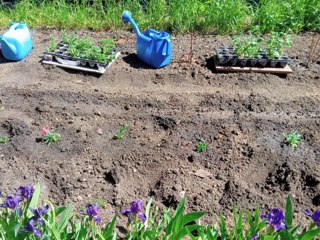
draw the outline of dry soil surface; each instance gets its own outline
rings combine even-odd
[[[258,203],[264,212],[273,207],[283,208],[287,196],[291,193],[297,213],[302,208],[315,209],[320,207],[320,78],[320,62],[312,64],[307,68],[305,64],[312,38],[310,34],[295,36],[293,48],[287,54],[293,59],[290,65],[294,72],[286,77],[271,74],[251,73],[217,73],[212,70],[213,65],[214,47],[230,44],[230,37],[208,36],[195,36],[193,62],[185,63],[190,47],[190,36],[172,36],[173,48],[172,64],[162,69],[152,69],[138,60],[135,54],[135,35],[127,32],[112,33],[83,31],[76,34],[89,36],[96,40],[109,36],[116,38],[122,53],[104,75],[100,76],[62,69],[41,63],[42,54],[49,44],[50,35],[54,33],[58,39],[62,35],[56,30],[32,30],[34,49],[28,57],[19,62],[7,62],[2,59],[0,67],[0,98],[4,111],[0,112],[0,135],[9,137],[9,143],[0,145],[0,191],[9,194],[21,185],[41,183],[43,199],[49,198],[57,204],[72,202],[79,208],[94,199],[102,199],[106,204],[105,212],[108,217],[126,206],[134,199],[148,200],[149,196],[154,196],[155,202],[160,207],[175,207],[183,195],[187,195],[187,210],[206,210],[209,217],[213,208],[216,213],[221,212],[228,216],[233,205],[253,210]],[[37,141],[45,124],[62,135],[62,140],[49,146]],[[283,133],[298,131],[302,136],[302,144],[295,150],[285,144]],[[112,140],[123,123],[130,125],[123,140]],[[208,147],[205,152],[197,153],[194,148],[200,140],[204,140]]]

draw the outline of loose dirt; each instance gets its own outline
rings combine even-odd
[[[41,64],[42,53],[48,46],[52,32],[59,38],[59,31],[32,30],[34,49],[26,59],[17,63],[1,61],[0,70],[0,104],[6,109],[0,113],[0,135],[9,137],[9,143],[0,145],[0,191],[9,194],[20,185],[41,183],[43,199],[49,198],[56,204],[71,202],[80,208],[93,199],[102,199],[106,204],[106,219],[129,204],[131,200],[142,198],[146,202],[151,195],[158,206],[174,208],[183,195],[187,195],[187,210],[207,210],[209,220],[213,208],[216,213],[222,212],[229,217],[233,205],[251,210],[259,203],[263,212],[274,207],[284,208],[287,195],[292,194],[296,212],[300,212],[301,208],[315,209],[320,207],[320,79],[320,62],[312,64],[308,69],[305,65],[312,36],[307,34],[294,37],[294,46],[287,54],[293,59],[290,65],[294,72],[286,77],[269,74],[245,73],[214,73],[212,67],[215,46],[227,46],[231,39],[217,36],[195,36],[193,60],[191,64],[185,62],[190,48],[190,35],[173,37],[173,55],[172,64],[162,69],[152,69],[138,60],[135,54],[135,35],[127,32],[111,33],[78,32],[79,35],[86,34],[97,40],[108,36],[117,37],[117,43],[123,53],[103,76],[99,76]],[[48,146],[44,142],[36,142],[44,125],[48,125],[62,135],[61,141]],[[298,131],[303,138],[300,146],[295,151],[285,144],[283,133]],[[123,140],[112,140],[123,123],[130,125]],[[201,139],[207,144],[207,151],[200,153],[195,152],[195,147]]]

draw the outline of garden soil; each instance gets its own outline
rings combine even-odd
[[[300,214],[302,208],[314,210],[320,208],[320,62],[305,66],[312,38],[311,33],[293,37],[294,46],[287,54],[293,59],[290,65],[294,73],[285,76],[256,73],[218,73],[213,71],[214,46],[228,46],[231,37],[194,35],[192,59],[190,63],[190,35],[172,37],[173,47],[173,56],[171,65],[161,69],[152,69],[139,61],[135,53],[135,34],[127,32],[101,32],[81,31],[76,34],[89,36],[96,41],[106,37],[114,37],[121,50],[121,55],[102,76],[41,64],[43,52],[49,45],[52,32],[59,40],[62,34],[57,30],[32,30],[34,48],[28,57],[19,62],[6,62],[3,58],[0,67],[0,104],[5,108],[0,113],[0,135],[9,137],[9,143],[0,145],[0,191],[4,194],[10,194],[21,185],[40,183],[42,187],[42,199],[50,199],[58,205],[72,202],[77,210],[95,199],[104,201],[105,205],[100,214],[106,219],[130,204],[132,200],[143,199],[144,203],[153,195],[156,206],[175,208],[183,196],[187,197],[186,211],[202,210],[208,212],[203,222],[209,222],[212,212],[216,215],[221,212],[229,219],[233,206],[253,210],[259,203],[262,213],[276,207],[283,209],[288,195],[292,196],[296,213],[304,223],[308,220]],[[53,143],[49,146],[36,140],[41,136],[41,128],[46,125],[61,134],[61,141]],[[295,131],[302,135],[302,143],[294,150],[285,143],[283,134]],[[114,140],[113,137],[124,123],[128,124],[128,130],[122,140]],[[199,141],[207,143],[207,151],[199,153],[194,150]]]

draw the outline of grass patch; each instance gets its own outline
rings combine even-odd
[[[275,0],[210,0],[206,1],[198,0],[191,1],[187,0],[147,0],[143,1],[133,0],[124,0],[120,1],[116,0],[96,0],[92,1],[78,0],[71,1],[67,0],[58,0],[54,1],[48,0],[20,0],[11,7],[6,7],[2,3],[0,10],[0,25],[6,28],[11,20],[25,22],[31,27],[40,27],[64,29],[89,29],[97,31],[106,30],[130,29],[130,26],[125,26],[121,21],[121,15],[124,10],[129,10],[142,30],[146,30],[150,28],[165,30],[177,33],[187,33],[195,31],[206,33],[229,34],[240,33],[252,30],[261,33],[272,31],[291,32],[296,33],[305,30],[320,30],[320,1],[316,0],[285,0],[281,1]]]

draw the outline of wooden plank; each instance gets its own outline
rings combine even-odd
[[[215,70],[217,71],[226,72],[250,72],[265,73],[284,74],[292,73],[293,72],[289,65],[287,65],[283,68],[275,68],[265,67],[267,68],[261,67],[245,67],[227,66],[215,66]]]

